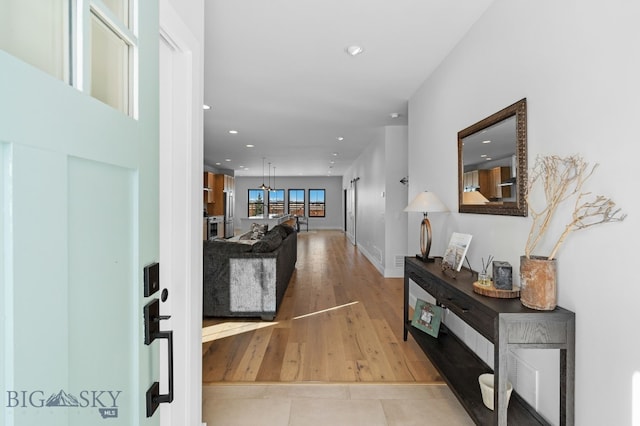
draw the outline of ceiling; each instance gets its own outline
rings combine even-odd
[[[341,176],[372,141],[380,140],[380,128],[390,125],[407,125],[407,101],[494,0],[205,0],[205,103],[212,108],[204,111],[204,156],[206,165],[234,170],[236,176],[261,176],[275,173],[279,176]],[[346,47],[359,44],[365,52],[355,57],[346,54]]]

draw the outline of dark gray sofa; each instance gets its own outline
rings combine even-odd
[[[276,314],[295,268],[297,257],[297,234],[292,227],[285,225],[277,225],[259,240],[251,245],[249,241],[242,242],[225,240],[203,241],[203,315],[210,317],[260,317],[266,320],[273,320]]]

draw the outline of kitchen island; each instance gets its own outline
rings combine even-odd
[[[269,215],[252,216],[244,218],[241,218],[242,232],[246,232],[250,230],[253,223],[263,224],[267,224],[269,229],[271,229],[275,226],[279,224],[292,221],[295,225],[295,220],[293,216],[288,214],[280,215],[271,214]]]

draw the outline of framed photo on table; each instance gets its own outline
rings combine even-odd
[[[443,268],[451,269],[459,272],[466,256],[472,236],[473,235],[454,232],[452,235],[442,260]]]
[[[442,315],[442,308],[420,299],[417,300],[411,325],[434,337],[438,336]]]

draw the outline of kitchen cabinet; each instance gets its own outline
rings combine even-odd
[[[491,170],[491,178],[492,188],[494,191],[494,198],[509,198],[511,194],[511,186],[501,186],[502,183],[510,179],[511,175],[510,167],[496,167]]]
[[[232,176],[227,175],[223,175],[224,177],[223,188],[224,192],[232,192],[234,189],[234,177]]]
[[[509,198],[511,195],[511,186],[501,186],[500,184],[510,179],[511,177],[511,171],[510,167],[493,167],[495,168],[483,170],[477,170],[478,174],[477,181],[477,187],[479,187],[479,191],[488,199],[492,201],[499,201],[503,198]]]
[[[228,201],[230,199],[226,194],[232,193],[235,185],[235,181],[233,176],[222,174],[215,174],[211,173],[207,178],[211,184],[209,194],[207,210],[209,216],[229,216],[229,212],[225,212],[225,197]]]
[[[480,192],[489,200],[492,196],[493,192],[490,190],[491,186],[490,170],[477,170],[478,173],[477,178],[476,189]]]
[[[479,186],[479,170],[475,170],[464,173],[463,178],[464,190],[475,190],[480,187]]]
[[[213,191],[214,185],[214,173],[208,172],[204,172],[203,181],[203,204],[210,204],[215,202],[214,197]]]
[[[214,174],[214,182],[212,190],[213,197],[214,203],[212,211],[209,215],[216,216],[224,215],[224,184],[226,175],[220,174]]]

